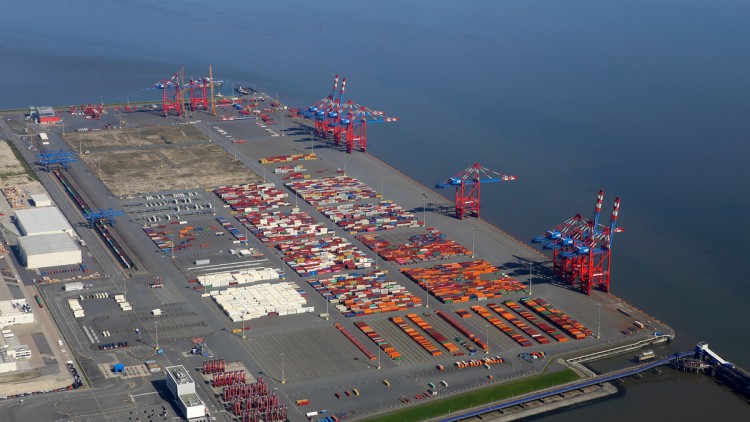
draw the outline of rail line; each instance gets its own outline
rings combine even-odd
[[[125,269],[134,269],[133,261],[127,255],[117,241],[112,237],[106,225],[106,220],[102,218],[92,222],[92,227],[94,228],[117,259],[118,263]],[[72,186],[70,182],[62,172],[56,169],[52,172],[60,182],[79,210],[84,217],[88,213],[92,212],[92,210],[85,201]]]

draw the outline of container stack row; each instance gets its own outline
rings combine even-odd
[[[204,274],[197,277],[198,282],[206,288],[214,288],[235,285],[249,284],[260,281],[267,281],[283,279],[284,275],[282,271],[271,267],[263,267],[259,268],[251,268],[236,270],[229,272],[221,272]]]
[[[391,359],[395,360],[399,360],[402,358],[401,354],[373,329],[366,323],[361,321],[359,321],[354,323],[358,328],[383,350]]]
[[[531,323],[537,326],[541,330],[559,342],[567,342],[569,339],[556,328],[543,321],[533,314],[520,306],[517,302],[508,300],[504,302],[505,305],[516,312]]]
[[[377,360],[376,356],[371,352],[339,323],[335,323],[334,326],[358,348],[371,360]]]
[[[395,245],[374,234],[365,234],[357,236],[357,239],[378,254],[387,261],[395,262],[400,265],[408,265],[431,260],[446,259],[456,256],[463,255],[469,256],[471,253],[468,249],[454,241],[446,238],[447,237],[436,229],[426,234],[412,235],[407,243]]]
[[[317,160],[318,156],[314,153],[309,153],[305,154],[296,154],[275,156],[265,157],[260,159],[259,162],[262,164],[266,164],[286,162],[291,162],[311,160]]]
[[[290,205],[287,201],[288,194],[276,188],[274,183],[264,183],[260,184],[251,184],[227,186],[214,189],[214,193],[226,203],[235,211],[243,212],[264,211]]]
[[[439,343],[449,352],[454,356],[464,355],[459,348],[450,341],[441,333],[433,327],[418,315],[413,313],[411,314],[407,314],[407,318],[408,318]]]
[[[157,246],[162,252],[169,252],[173,246],[173,239],[170,232],[157,229],[159,228],[148,227],[144,227],[143,230],[147,235]]]
[[[421,300],[409,292],[401,285],[387,279],[385,272],[381,271],[376,271],[371,273],[361,274],[346,274],[323,279],[312,279],[308,280],[311,286],[317,290],[323,297],[331,303],[336,303],[339,310],[347,317],[351,317],[404,310],[417,306],[421,306]]]
[[[503,318],[521,330],[537,342],[543,345],[550,343],[549,339],[543,336],[539,331],[527,324],[519,318],[514,315],[501,306],[495,304],[491,304],[487,306],[493,311],[500,315]]]
[[[503,293],[520,291],[524,288],[523,284],[512,278],[501,274],[499,269],[484,260],[477,260],[468,262],[441,264],[424,268],[405,268],[400,270],[443,303],[451,303],[486,300],[492,298],[501,297]]]
[[[468,338],[485,351],[488,351],[488,346],[485,341],[481,340],[478,336],[474,334],[469,330],[451,317],[442,311],[437,309],[436,314],[440,317],[447,322],[462,334]]]
[[[401,317],[391,317],[391,321],[395,324],[404,332],[423,348],[432,356],[436,357],[438,356],[442,356],[442,351],[436,346],[422,335]]]
[[[85,313],[78,299],[72,298],[68,300],[68,305],[75,318],[81,318],[85,316]]]
[[[123,312],[132,310],[132,307],[129,302],[126,301],[126,296],[122,294],[118,294],[113,297]]]
[[[311,175],[305,172],[309,171],[305,167],[301,165],[295,166],[281,166],[274,169],[274,173],[287,174],[287,176],[283,177],[283,180],[295,180],[310,179]]]
[[[299,238],[314,237],[318,235],[324,235],[328,233],[328,229],[324,226],[315,222],[315,221],[310,215],[303,211],[290,211],[286,212],[276,211],[271,212],[253,212],[236,215],[237,220],[248,228],[252,234],[265,243],[284,241]]]
[[[419,223],[413,214],[406,211],[396,204],[390,201],[382,201],[378,203],[350,204],[345,204],[333,206],[323,207],[319,209],[323,214],[345,230],[353,234],[367,232],[371,232],[383,230],[389,230],[398,227],[419,227]]]
[[[229,289],[210,292],[211,296],[228,317],[234,322],[246,321],[268,315],[275,315],[279,316],[309,312],[314,312],[314,308],[305,306],[306,301],[294,283],[283,282],[275,284],[265,283],[242,287],[230,287]]]
[[[519,333],[496,317],[492,316],[493,315],[482,306],[475,305],[471,307],[471,309],[494,326],[510,337],[519,344],[524,347],[529,347],[534,346],[532,342],[524,337]]]
[[[547,302],[540,298],[522,298],[521,302],[538,314],[560,328],[566,333],[575,339],[583,339],[587,336],[592,336],[592,331],[579,322]]]
[[[279,174],[286,174],[298,172],[306,172],[307,170],[304,166],[300,164],[301,165],[290,166],[292,165],[285,166],[281,166],[277,167],[274,169],[274,173]]]
[[[328,236],[321,239],[301,239],[293,241],[277,243],[276,248],[284,253],[284,260],[295,272],[304,277],[340,272],[346,270],[364,269],[372,267],[373,261],[357,248],[342,238],[335,236]]]
[[[357,179],[344,175],[319,179],[296,181],[287,183],[286,186],[298,194],[306,201],[314,206],[318,206],[357,201],[372,198],[380,198],[379,194],[373,190],[367,185]]]
[[[224,229],[228,231],[241,243],[246,245],[249,242],[243,231],[236,228],[225,218],[221,216],[216,217],[216,219],[221,225]]]

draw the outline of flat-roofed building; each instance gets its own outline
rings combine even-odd
[[[67,233],[60,232],[60,233],[29,236],[23,236],[18,238],[18,243],[21,260],[27,267],[32,269],[71,265],[77,265],[82,263],[82,254],[79,246]]]
[[[15,220],[20,232],[22,236],[30,236],[66,232],[70,237],[76,237],[76,234],[72,227],[65,217],[57,207],[48,207],[24,209],[15,211]]]
[[[49,196],[45,194],[32,194],[31,197],[32,202],[33,202],[35,207],[48,207],[52,206],[52,202]]]
[[[12,300],[0,301],[0,327],[4,327],[12,325],[34,323],[34,316],[26,300],[24,299],[14,299]]]
[[[168,388],[177,401],[178,406],[187,419],[191,419],[205,416],[206,411],[204,403],[197,395],[195,391],[195,384],[188,372],[181,364],[176,366],[171,366],[166,368],[167,375],[166,382]]]

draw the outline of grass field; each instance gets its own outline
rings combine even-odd
[[[374,417],[364,420],[368,422],[409,421],[420,421],[479,406],[488,404],[508,398],[576,380],[578,376],[575,372],[569,369],[561,371],[544,374],[524,379],[511,383],[499,385],[454,396],[437,401],[430,401],[420,405]]]

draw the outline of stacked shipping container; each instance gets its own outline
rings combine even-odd
[[[436,310],[436,314],[442,318],[462,334],[467,337],[486,352],[488,349],[488,345],[477,336],[470,331],[458,322],[440,310]]]
[[[227,186],[214,189],[213,192],[218,196],[235,211],[243,212],[264,211],[290,205],[286,200],[288,194],[276,188],[273,183],[264,183],[260,184],[251,184]]]
[[[407,314],[407,318],[411,320],[416,324],[429,335],[434,339],[440,343],[444,347],[454,356],[464,355],[463,354],[458,347],[451,342],[441,333],[435,329],[429,324],[417,315],[412,313],[413,314]]]
[[[235,285],[247,284],[259,281],[270,280],[285,279],[284,273],[276,268],[268,267],[262,267],[260,268],[249,268],[227,272],[208,273],[197,277],[197,281],[206,288],[214,288]]]
[[[211,296],[218,305],[233,322],[238,322],[268,315],[275,315],[279,316],[309,312],[314,312],[314,307],[304,306],[306,301],[302,294],[304,291],[298,288],[295,283],[284,282],[275,284],[264,283],[243,287],[230,287],[229,289],[210,292]]]
[[[397,262],[400,265],[407,265],[431,260],[444,259],[460,255],[471,255],[470,251],[461,245],[449,239],[443,234],[438,231],[434,230],[426,234],[420,234],[411,236],[408,243],[398,245],[394,245],[378,236],[370,234],[356,236],[359,240],[387,261]]]
[[[587,336],[592,336],[592,331],[582,324],[545,301],[539,298],[522,298],[521,302],[538,314],[560,328],[566,333],[575,339],[583,339]]]
[[[391,317],[391,321],[395,324],[428,352],[432,356],[442,356],[442,352],[433,344],[423,336],[416,330],[410,325],[404,321],[403,317]]]
[[[531,323],[537,326],[541,330],[549,335],[559,342],[566,342],[570,340],[557,329],[536,317],[535,315],[520,306],[517,302],[511,300],[503,302],[506,306],[516,312]]]
[[[301,196],[306,201],[312,205],[319,206],[345,202],[351,202],[371,198],[377,198],[381,197],[367,185],[356,179],[345,175],[341,176],[336,176],[320,179],[296,181],[287,183],[286,186]]]
[[[354,323],[357,327],[383,350],[391,359],[396,360],[400,360],[402,357],[400,353],[393,347],[381,336],[371,328],[368,324],[364,322],[359,321]]]
[[[499,269],[483,260],[466,262],[442,264],[424,268],[407,268],[400,270],[443,303],[467,302],[471,300],[483,301],[492,298],[501,297],[504,292],[513,292],[520,291],[525,287],[513,278],[499,274]]]
[[[524,347],[529,347],[534,346],[532,342],[524,337],[516,331],[496,317],[492,316],[492,314],[483,307],[478,305],[470,307],[472,310],[510,337],[519,344]]]
[[[413,214],[407,212],[401,207],[390,201],[383,201],[376,204],[347,204],[325,207],[319,209],[322,213],[338,225],[353,234],[358,233],[392,229],[398,227],[418,227],[419,223]]]
[[[293,154],[289,155],[273,156],[262,158],[258,161],[262,164],[267,164],[285,162],[290,162],[310,160],[317,160],[317,157],[315,153],[310,153],[306,154]]]
[[[325,299],[332,303],[336,303],[338,308],[345,316],[350,317],[402,310],[416,306],[421,306],[421,300],[407,291],[404,287],[387,279],[385,272],[381,271],[377,271],[365,274],[347,274],[324,279],[312,279],[308,280],[311,286],[317,290]]]
[[[374,262],[357,248],[345,240],[336,236],[329,236],[322,239],[303,239],[279,243],[275,247],[284,253],[284,261],[301,276],[305,277],[331,273],[335,273],[347,270],[370,268]]]
[[[237,220],[248,228],[252,234],[265,243],[284,241],[299,238],[314,237],[318,235],[324,235],[328,233],[328,229],[324,226],[317,223],[310,215],[303,211],[293,211],[283,212],[279,211],[269,212],[262,212],[258,211],[236,215]]]
[[[343,334],[358,348],[371,360],[376,360],[376,356],[371,352],[339,323],[335,323],[334,326]]]
[[[492,310],[524,332],[534,340],[541,344],[548,344],[551,342],[538,331],[521,320],[502,307],[496,304],[491,304],[487,306]]]

